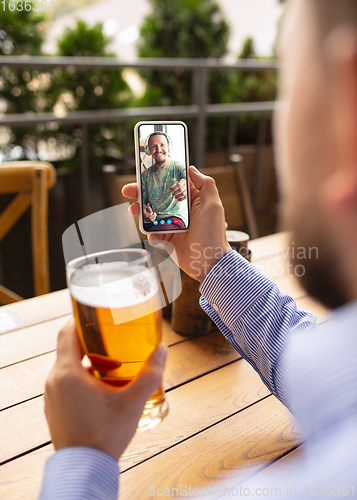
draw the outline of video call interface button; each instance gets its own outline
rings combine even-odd
[[[178,224],[180,222],[176,219],[172,222],[174,222],[174,224]]]
[[[162,219],[160,222],[161,225],[164,225],[165,223],[164,219],[163,221]]]
[[[167,224],[171,224],[172,223],[171,219],[168,219],[167,222]]]
[[[154,221],[153,222],[154,225],[158,225],[158,221],[156,220]]]

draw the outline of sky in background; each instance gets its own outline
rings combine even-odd
[[[151,10],[150,0],[100,0],[84,6],[56,19],[48,31],[48,38],[43,49],[49,53],[55,53],[55,40],[59,37],[66,26],[74,26],[76,19],[82,19],[91,24],[103,22],[106,34],[113,36],[113,42],[110,48],[121,59],[129,60],[136,57],[136,45],[139,35],[139,30],[144,18]],[[231,34],[229,44],[229,56],[236,57],[241,50],[244,40],[249,36],[253,37],[258,55],[263,56],[270,56],[276,35],[278,21],[283,13],[283,4],[276,0],[218,0],[226,19],[231,27]]]

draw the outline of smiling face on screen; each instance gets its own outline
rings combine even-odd
[[[169,148],[167,139],[165,135],[161,134],[155,134],[149,138],[148,146],[150,153],[154,160],[157,167],[162,169],[169,158],[168,152]]]

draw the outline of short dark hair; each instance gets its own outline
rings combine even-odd
[[[165,137],[168,145],[169,145],[169,140],[166,133],[161,131],[156,131],[151,134],[150,134],[147,141],[148,146],[151,138],[152,137],[156,135],[161,135]]]

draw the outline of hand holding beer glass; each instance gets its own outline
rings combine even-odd
[[[162,316],[159,298],[159,282],[149,252],[139,249],[124,249],[99,252],[74,259],[67,264],[67,279],[72,301],[79,336],[82,346],[92,365],[94,375],[106,383],[119,388],[124,386],[136,378],[144,363],[161,340]],[[146,404],[138,425],[138,431],[149,429],[157,425],[168,414],[168,406],[162,385],[152,395]]]

